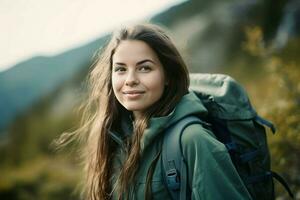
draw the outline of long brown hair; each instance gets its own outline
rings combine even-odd
[[[134,181],[135,175],[139,167],[140,155],[140,141],[144,131],[147,128],[149,119],[155,116],[163,116],[171,112],[182,96],[188,92],[189,78],[187,68],[181,56],[171,40],[160,27],[152,24],[139,24],[137,25],[123,28],[113,34],[108,44],[99,55],[89,75],[89,95],[86,102],[84,102],[84,109],[81,128],[71,134],[65,134],[59,139],[60,143],[68,142],[76,139],[81,141],[83,145],[84,161],[86,176],[84,184],[84,194],[87,200],[103,200],[110,199],[112,187],[110,180],[112,171],[111,170],[114,149],[114,143],[108,133],[112,129],[121,121],[120,112],[126,110],[117,100],[113,92],[111,76],[112,70],[112,58],[120,42],[127,40],[137,40],[145,42],[154,50],[163,66],[168,84],[161,99],[149,108],[142,117],[135,121],[133,133],[128,146],[127,155],[116,184],[119,199],[127,198],[121,195],[126,193],[130,184]]]

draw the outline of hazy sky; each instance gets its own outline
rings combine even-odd
[[[1,28],[0,37],[0,72],[21,61],[36,55],[54,55],[88,42],[95,39],[119,25],[149,18],[155,14],[167,8],[185,0],[0,0],[0,24]]]

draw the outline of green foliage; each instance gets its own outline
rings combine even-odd
[[[37,199],[43,199],[47,200],[54,199],[78,199],[74,193],[74,189],[79,179],[77,169],[72,163],[67,161],[64,157],[49,157],[43,156],[28,161],[23,163],[20,167],[1,167],[0,191],[0,199],[7,200],[16,199],[20,200]]]
[[[286,176],[289,181],[293,185],[293,189],[298,192],[300,191],[300,160],[299,156],[300,152],[300,88],[299,81],[300,69],[299,71],[300,62],[296,62],[296,60],[286,60],[285,55],[279,55],[275,58],[272,58],[270,68],[270,74],[272,75],[271,82],[278,90],[273,92],[270,98],[275,100],[269,107],[268,117],[272,119],[278,128],[278,133],[274,137],[270,138],[270,144],[273,157],[273,163],[274,169],[276,169]]]
[[[9,137],[6,144],[0,150],[2,156],[0,166],[1,175],[0,184],[0,199],[8,200],[19,199],[17,200],[40,199],[50,200],[57,199],[79,199],[79,192],[74,192],[80,181],[79,175],[80,175],[77,157],[72,152],[67,149],[56,153],[54,148],[50,146],[53,140],[63,132],[75,127],[79,120],[79,115],[73,112],[78,103],[66,102],[72,106],[67,106],[61,102],[65,93],[69,90],[73,93],[72,87],[79,87],[78,84],[73,85],[67,83],[50,95],[45,97],[27,112],[19,116],[14,123],[10,126],[9,133]],[[78,82],[77,77],[75,77],[74,82]]]

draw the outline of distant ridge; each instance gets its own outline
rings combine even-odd
[[[5,71],[0,73],[0,132],[6,127],[11,120],[13,120],[17,113],[23,112],[41,97],[52,92],[56,88],[66,80],[70,79],[84,68],[89,67],[94,53],[107,40],[108,36],[107,35],[80,47],[73,49],[52,57],[38,56],[19,63]]]

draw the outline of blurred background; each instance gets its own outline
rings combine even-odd
[[[29,200],[33,199],[54,200],[79,199],[78,184],[81,176],[76,153],[66,150],[56,153],[49,144],[63,132],[75,130],[78,126],[81,114],[77,109],[86,93],[84,81],[90,68],[95,53],[107,40],[113,28],[126,24],[138,22],[152,22],[165,26],[187,62],[191,72],[218,73],[225,73],[230,75],[241,83],[247,90],[254,106],[262,116],[274,122],[277,128],[277,134],[268,133],[268,137],[272,159],[272,168],[286,178],[296,196],[300,200],[300,63],[300,0],[191,0],[187,1],[179,0],[136,0],[86,1],[56,0],[50,1],[26,0],[0,0],[0,21],[1,25],[0,52],[0,200]],[[276,182],[277,200],[288,199],[286,193]]]

